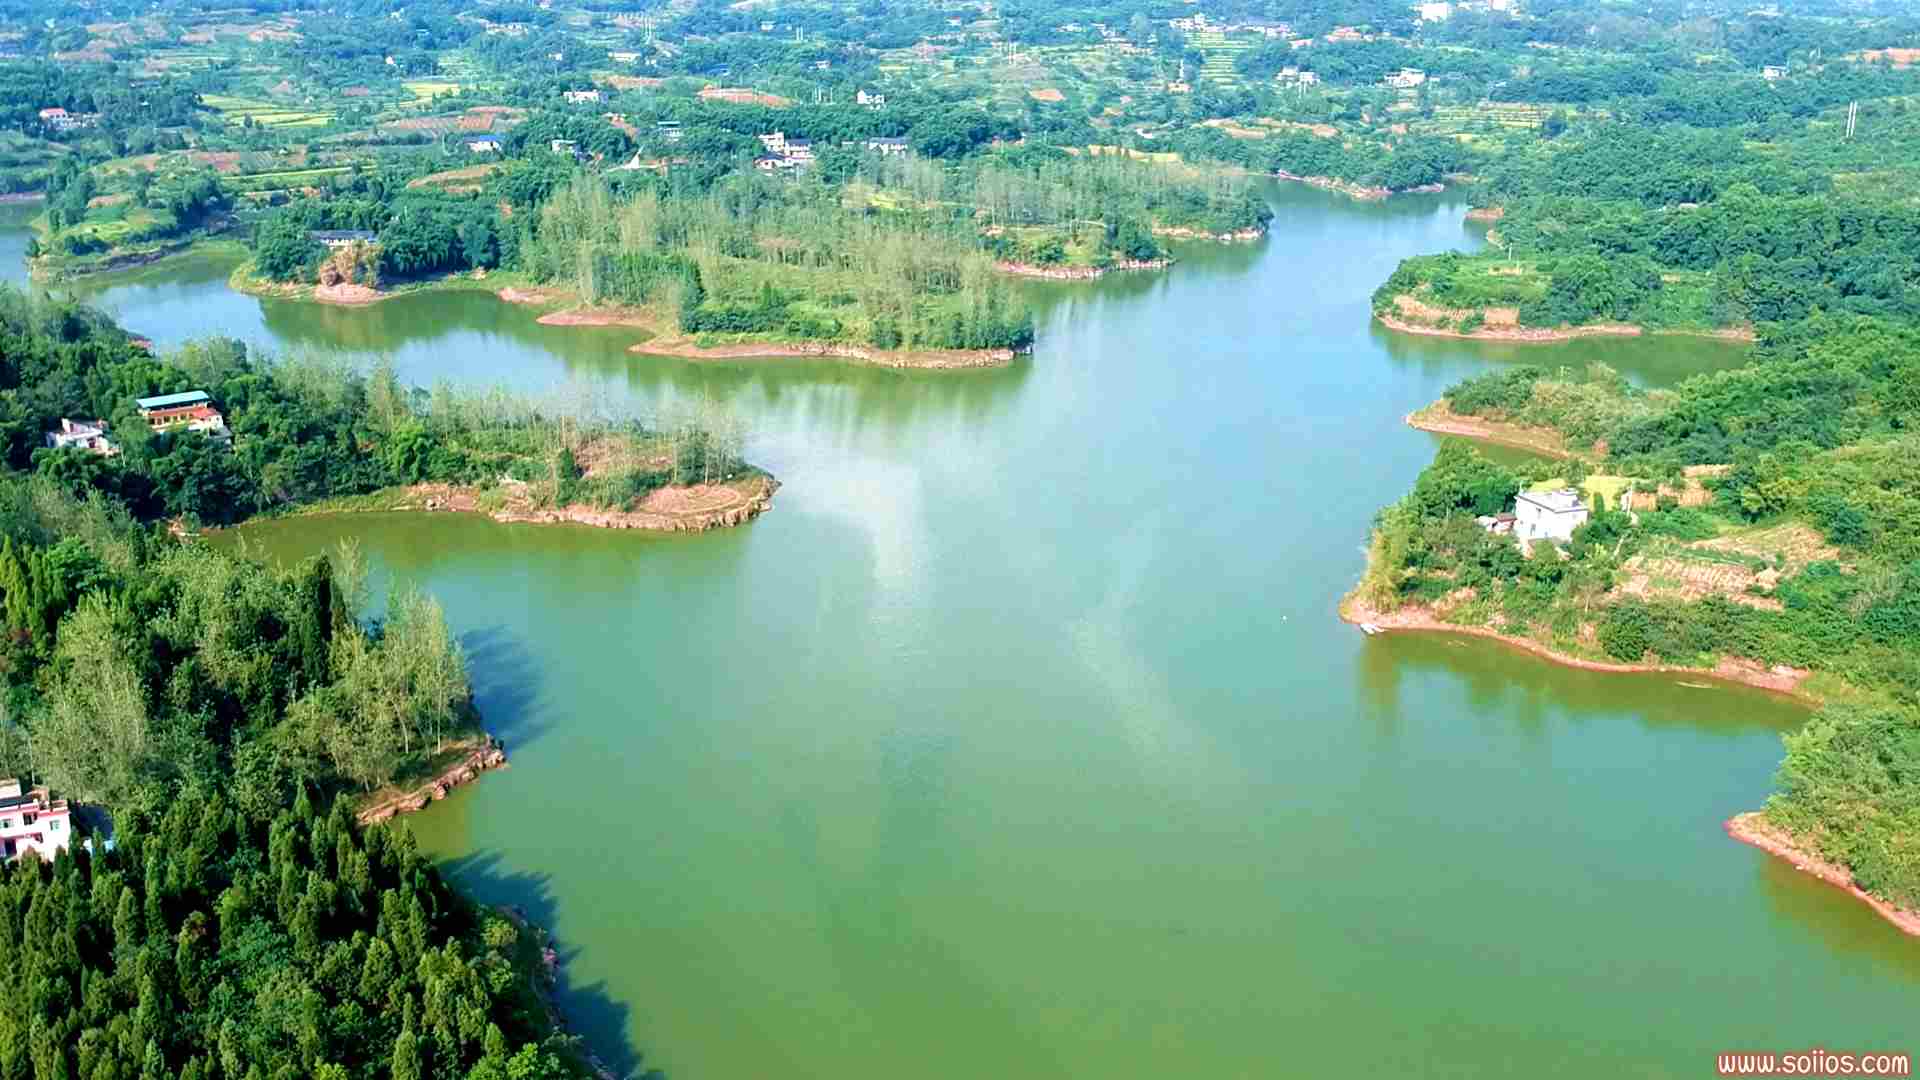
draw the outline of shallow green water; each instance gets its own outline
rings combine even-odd
[[[1171,274],[1045,289],[1038,352],[1006,371],[915,375],[810,363],[700,365],[626,356],[619,333],[546,332],[481,297],[337,313],[194,293],[256,339],[393,349],[411,378],[593,379],[649,403],[711,393],[752,420],[751,455],[786,481],[773,511],[749,527],[705,536],[661,538],[453,516],[363,515],[262,523],[243,532],[273,556],[293,559],[355,535],[383,573],[420,583],[444,602],[469,651],[483,714],[509,742],[514,765],[410,820],[421,841],[485,898],[522,904],[568,947],[566,1006],[608,1056],[686,1080],[814,1075],[852,1080],[1190,1076],[1706,1077],[1720,1047],[1913,1048],[1920,950],[1853,901],[1723,837],[1720,821],[1761,802],[1797,708],[1754,692],[1557,669],[1487,643],[1395,634],[1370,640],[1334,620],[1332,605],[1358,574],[1368,518],[1409,485],[1435,444],[1399,420],[1460,376],[1512,359],[1471,345],[1387,335],[1368,324],[1366,296],[1404,254],[1472,244],[1458,205],[1432,200],[1358,206],[1316,191],[1285,190],[1271,239],[1257,248],[1198,249]],[[1715,344],[1657,339],[1527,350],[1527,361],[1574,364],[1600,356],[1649,383],[1736,358]],[[130,324],[166,341],[175,283],[109,289]]]

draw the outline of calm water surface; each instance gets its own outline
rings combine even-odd
[[[1724,345],[1668,339],[1507,351],[1386,334],[1369,325],[1366,297],[1402,256],[1476,242],[1445,200],[1356,205],[1318,191],[1281,190],[1272,238],[1256,248],[1198,249],[1172,273],[1041,290],[1041,346],[1012,369],[977,374],[894,373],[815,363],[694,364],[626,355],[620,332],[549,331],[485,297],[427,298],[344,312],[232,297],[217,266],[113,285],[98,296],[162,342],[218,331],[270,345],[392,352],[406,376],[532,385],[584,378],[650,405],[710,394],[753,421],[752,455],[785,480],[775,510],[747,528],[666,539],[450,516],[372,515],[262,523],[247,538],[289,560],[355,535],[384,575],[419,583],[442,600],[468,648],[482,710],[513,750],[513,765],[410,820],[421,841],[484,898],[524,905],[568,947],[566,1007],[617,1062],[683,1079],[812,1076],[857,1080],[1185,1076],[1706,1077],[1718,1047],[1915,1048],[1920,950],[1846,897],[1723,837],[1722,819],[1759,805],[1799,709],[1759,693],[1557,669],[1487,643],[1396,634],[1369,640],[1333,619],[1373,512],[1406,490],[1435,445],[1399,420],[1459,377],[1500,363],[1606,360],[1647,384],[1738,361]]]

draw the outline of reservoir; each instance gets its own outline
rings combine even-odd
[[[426,294],[356,310],[252,299],[225,289],[227,266],[187,261],[79,289],[161,345],[219,332],[271,349],[389,356],[408,381],[584,387],[652,410],[712,399],[749,422],[749,457],[783,479],[773,512],[740,529],[671,538],[440,515],[375,514],[265,521],[239,533],[269,556],[294,560],[354,537],[383,579],[416,583],[442,601],[466,648],[483,714],[513,762],[405,823],[481,899],[519,905],[561,941],[565,1011],[610,1063],[688,1080],[789,1076],[892,1080],[1326,1076],[1699,1078],[1728,1049],[1913,1050],[1920,949],[1855,900],[1723,835],[1724,818],[1760,806],[1801,706],[1755,691],[1562,669],[1483,640],[1357,632],[1333,613],[1359,572],[1370,517],[1408,488],[1437,443],[1401,420],[1460,378],[1499,364],[1611,365],[1646,386],[1740,363],[1738,348],[1663,337],[1527,347],[1399,336],[1370,323],[1367,297],[1403,256],[1479,244],[1447,195],[1362,204],[1310,188],[1281,188],[1271,235],[1258,245],[1190,247],[1172,272],[1033,287],[1041,339],[1033,356],[989,372],[892,372],[808,360],[697,364],[627,353],[632,331],[547,328],[483,294]]]

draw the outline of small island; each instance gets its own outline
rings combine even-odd
[[[1243,173],[1209,171],[1179,163],[1038,147],[1004,148],[934,182],[910,155],[875,151],[847,158],[844,174],[833,178],[810,145],[776,130],[759,138],[788,165],[722,176],[703,198],[659,189],[650,171],[540,175],[514,162],[461,172],[461,185],[424,176],[383,201],[347,188],[273,211],[252,231],[252,256],[230,281],[240,291],[350,305],[424,289],[486,287],[508,301],[536,306],[543,324],[629,326],[647,334],[635,351],[694,359],[816,355],[894,367],[963,368],[1004,365],[1033,345],[1033,317],[1007,277],[1090,280],[1111,272],[1172,266],[1169,238],[1233,242],[1262,237],[1272,213]]]

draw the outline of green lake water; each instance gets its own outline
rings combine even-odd
[[[1400,420],[1460,377],[1500,363],[1611,364],[1648,385],[1740,361],[1721,343],[1663,338],[1509,350],[1390,334],[1369,323],[1367,296],[1402,256],[1478,243],[1444,196],[1368,205],[1297,187],[1276,191],[1273,235],[1259,246],[1194,248],[1171,273],[1038,288],[1039,348],[1004,371],[906,374],[807,361],[700,364],[627,355],[622,331],[549,330],[483,295],[426,296],[348,312],[232,296],[219,266],[176,268],[92,291],[132,328],[165,343],[216,330],[269,346],[391,353],[406,377],[543,386],[579,379],[649,406],[709,395],[751,421],[750,456],[784,480],[773,511],[740,530],[671,538],[440,515],[373,514],[261,522],[241,534],[271,556],[292,560],[355,536],[383,578],[416,582],[441,600],[467,648],[482,711],[514,763],[406,822],[452,874],[487,900],[521,905],[564,945],[566,1010],[610,1061],[687,1080],[798,1076],[869,1080],[1331,1076],[1702,1078],[1725,1048],[1919,1049],[1920,948],[1844,895],[1723,836],[1721,821],[1761,803],[1798,707],[1754,691],[1558,669],[1486,641],[1357,633],[1332,611],[1359,573],[1368,519],[1409,486],[1436,444]]]

